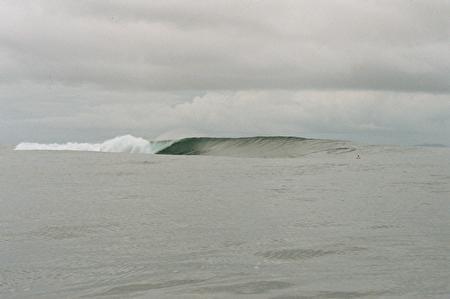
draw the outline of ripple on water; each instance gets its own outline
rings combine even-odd
[[[137,292],[141,292],[159,289],[168,288],[184,285],[194,284],[199,283],[205,280],[171,280],[163,282],[155,283],[149,283],[131,284],[114,287],[104,292],[96,295],[99,296],[110,296],[125,295]]]
[[[325,256],[330,255],[338,255],[367,250],[363,247],[346,247],[348,248],[334,249],[303,249],[299,248],[295,249],[289,249],[271,250],[262,252],[258,252],[254,255],[268,259],[285,260],[303,260]]]
[[[92,225],[70,225],[48,226],[44,226],[37,230],[30,232],[30,237],[36,237],[40,238],[57,240],[70,239],[78,238],[83,237],[90,235],[99,233],[103,233],[106,231],[113,231],[117,228],[117,224],[111,223],[110,224]]]
[[[362,298],[367,297],[374,298],[378,298],[381,296],[385,295],[390,292],[384,291],[378,291],[356,292],[334,291],[323,291],[308,295],[285,295],[273,297],[270,299],[328,299],[335,298],[333,299],[350,298]]]
[[[294,285],[288,282],[280,281],[253,281],[250,282],[234,284],[220,285],[204,287],[197,289],[196,292],[205,294],[212,293],[227,293],[231,294],[240,295],[263,294],[273,290],[285,289],[290,287]]]

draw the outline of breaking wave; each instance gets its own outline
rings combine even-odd
[[[77,151],[114,152],[177,155],[205,155],[239,157],[265,157],[269,158],[286,157],[297,157],[320,152],[330,153],[343,153],[356,150],[349,142],[332,140],[310,139],[295,137],[256,137],[222,138],[198,137],[185,138],[177,140],[159,141],[149,141],[143,138],[126,135],[113,138],[102,143],[69,143],[61,144],[21,143],[16,146],[15,150],[54,150]]]
[[[82,151],[105,152],[110,152],[139,153],[152,154],[161,149],[160,143],[169,145],[171,142],[159,142],[156,144],[142,138],[129,135],[123,135],[125,136],[120,136],[107,140],[102,143],[75,143],[71,142],[62,144],[54,143],[50,144],[34,143],[30,143],[26,142],[18,144],[15,149],[18,150],[46,150],[69,151]]]

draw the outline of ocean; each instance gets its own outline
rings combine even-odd
[[[226,138],[190,138],[179,140],[150,142],[142,138],[123,136],[100,143],[41,144],[24,143],[15,147],[0,146],[0,298],[271,298],[276,299],[319,298],[450,298],[450,149],[355,144],[351,142],[282,137]]]

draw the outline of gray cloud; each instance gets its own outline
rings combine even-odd
[[[142,1],[124,1],[30,1],[20,2],[6,1],[2,8],[0,40],[4,73],[1,78],[3,82],[26,80],[41,82],[54,80],[73,85],[94,84],[102,88],[145,89],[149,90],[224,89],[270,89],[274,88],[293,89],[360,89],[441,92],[450,92],[450,55],[448,49],[450,45],[450,1],[344,1],[340,2],[318,1]]]
[[[226,1],[64,0],[27,0],[23,1],[3,0],[0,4],[0,143],[20,141],[26,139],[41,141],[76,139],[96,140],[118,134],[131,133],[148,137],[156,137],[166,132],[196,133],[206,135],[261,135],[265,134],[306,135],[311,137],[348,138],[369,142],[410,143],[432,142],[449,144],[450,128],[450,1],[358,1],[274,1],[256,0]]]

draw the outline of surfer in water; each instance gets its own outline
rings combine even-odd
[[[360,159],[360,155],[358,154],[357,153],[356,159]]]

